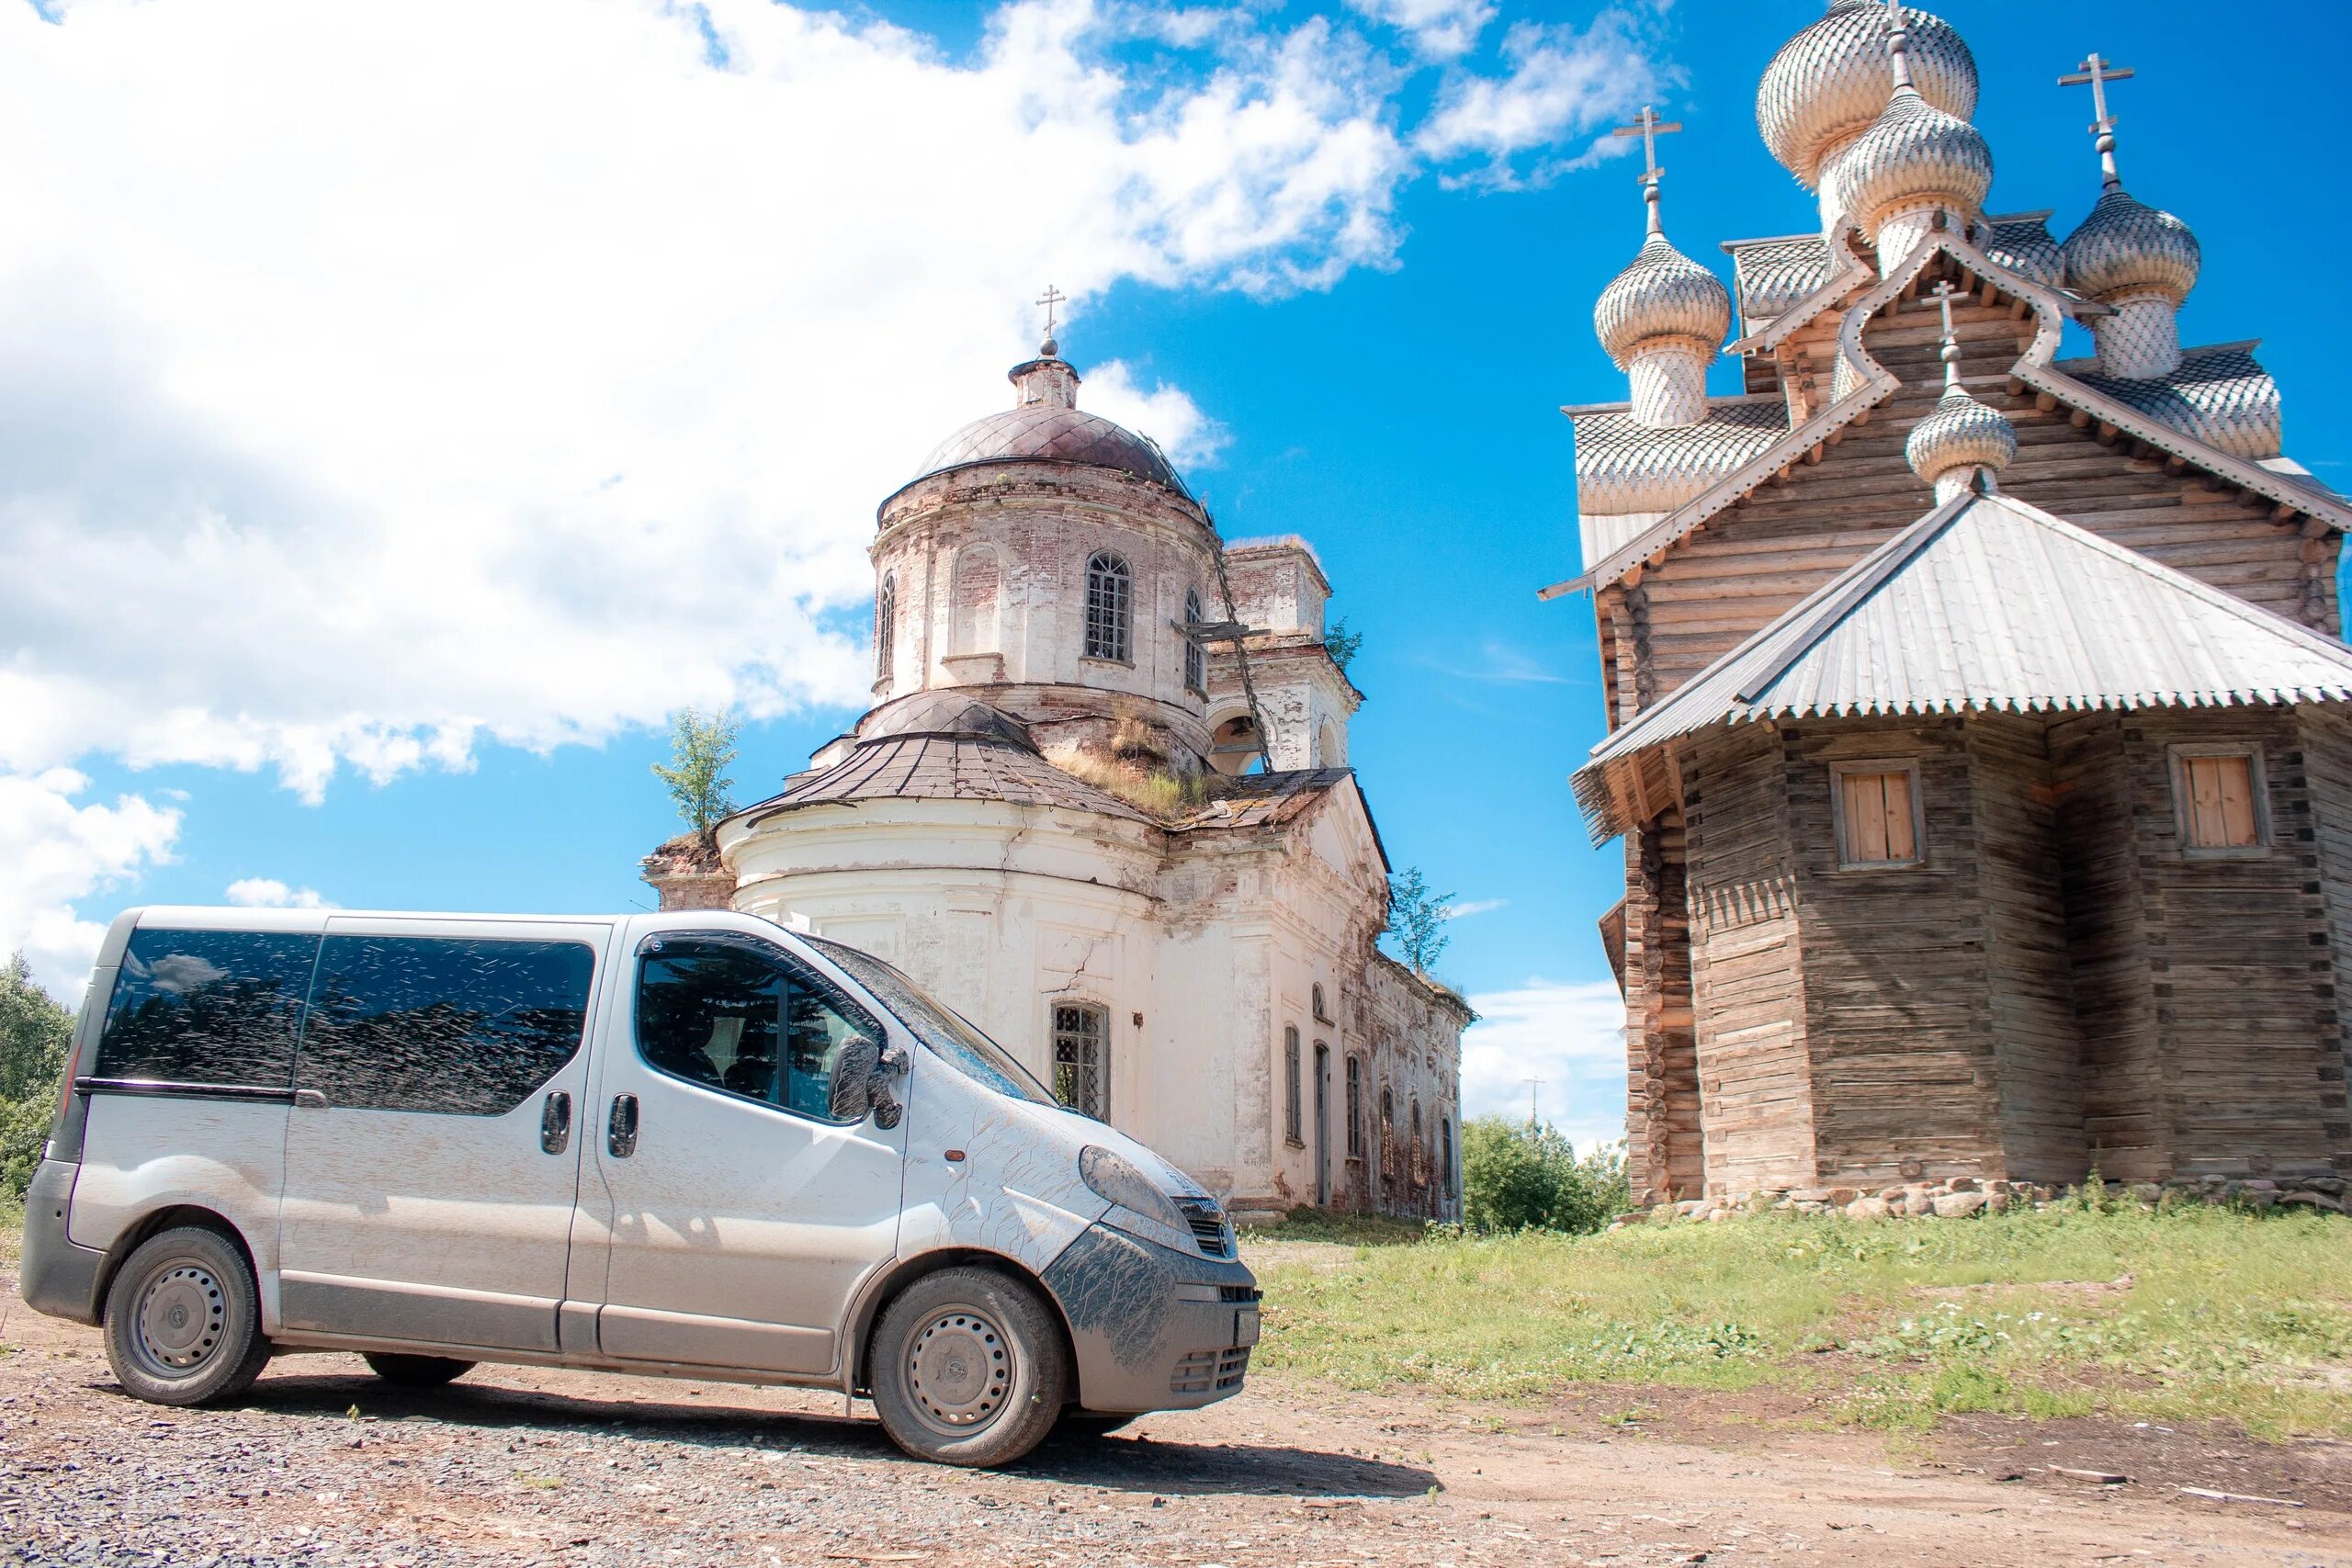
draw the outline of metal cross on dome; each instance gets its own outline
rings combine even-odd
[[[1614,137],[1642,136],[1644,144],[1645,170],[1640,178],[1644,186],[1654,186],[1665,172],[1657,161],[1656,136],[1681,131],[1684,128],[1680,122],[1665,122],[1658,119],[1651,107],[1645,105],[1634,123],[1614,129],[1611,133]]]
[[[1948,342],[1953,339],[1955,331],[1952,314],[1952,306],[1955,299],[1965,296],[1969,291],[1956,288],[1949,278],[1941,279],[1930,293],[1939,302],[1941,314],[1942,335]]]
[[[1046,308],[1046,334],[1050,338],[1054,333],[1056,323],[1056,307],[1069,298],[1049,283],[1043,295],[1035,302]]]
[[[2059,85],[2088,85],[2092,89],[2096,121],[2091,128],[2101,160],[2106,186],[2110,189],[2119,188],[2120,182],[2114,157],[2116,119],[2108,107],[2106,87],[2110,83],[2132,78],[2135,73],[2130,68],[2118,68],[2095,51],[2079,66],[2076,73],[2058,78]]]

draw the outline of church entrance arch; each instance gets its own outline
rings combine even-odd
[[[1330,1049],[1328,1043],[1317,1040],[1314,1047],[1314,1129],[1312,1145],[1315,1166],[1316,1202],[1318,1207],[1328,1208],[1332,1201],[1329,1155],[1329,1108],[1330,1083]]]

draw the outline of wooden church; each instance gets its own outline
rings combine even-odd
[[[1975,128],[1976,62],[1947,22],[1882,0],[1841,0],[1782,48],[1763,74],[1757,115],[1771,152],[1821,198],[1819,233],[1731,243],[1732,288],[1667,243],[1650,156],[1648,239],[1597,306],[1600,341],[1632,384],[1629,402],[1571,409],[1585,573],[1545,592],[1592,592],[1611,732],[1573,783],[1596,842],[1623,837],[1627,893],[1602,925],[1626,997],[1631,1170],[1644,1202],[1791,1192],[1838,1201],[1893,1183],[2252,1180],[2332,1205],[2352,1169],[2346,1080],[2352,1012],[2352,653],[2338,638],[2337,553],[2352,508],[2281,453],[2278,389],[2244,342],[2183,349],[2176,319],[2200,262],[2191,230],[2123,189],[2106,96],[2121,73],[2096,56],[2068,81],[2092,89],[2105,193],[2062,244],[2039,213],[1987,214],[1993,158]],[[1709,397],[1705,370],[1718,351],[1741,361],[1745,393]],[[2088,329],[2094,357],[2059,356],[2068,321]]]

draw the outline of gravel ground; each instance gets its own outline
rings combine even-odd
[[[865,1410],[807,1393],[491,1366],[428,1395],[392,1392],[348,1356],[287,1357],[234,1408],[180,1412],[134,1403],[117,1389],[94,1331],[28,1314],[1,1270],[0,1562],[38,1565],[625,1564],[1088,1564],[1307,1568],[1317,1564],[1610,1564],[1824,1562],[2048,1564],[2118,1561],[2352,1567],[2351,1505],[2183,1506],[2126,1488],[2004,1485],[1993,1472],[1894,1466],[1872,1441],[1753,1431],[1722,1445],[1623,1432],[1563,1407],[1548,1415],[1263,1385],[1206,1412],[1153,1417],[1117,1438],[1056,1439],[1014,1472],[969,1473],[900,1458]]]

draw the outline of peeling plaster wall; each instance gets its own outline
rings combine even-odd
[[[1428,988],[1377,956],[1371,942],[1385,917],[1385,871],[1364,818],[1335,795],[1286,825],[1171,834],[1129,821],[986,801],[889,800],[784,813],[726,847],[740,881],[734,907],[863,947],[900,965],[1050,1081],[1051,1009],[1061,997],[1102,1006],[1108,1021],[1110,1118],[1240,1210],[1283,1208],[1315,1199],[1312,1129],[1295,1145],[1284,1135],[1283,1025],[1301,1027],[1304,1113],[1312,1114],[1312,1041],[1323,1037],[1333,1047],[1328,1145],[1334,1205],[1415,1214],[1450,1214],[1448,1190],[1433,1178],[1438,1115],[1455,1124],[1461,1014],[1430,1001]],[[1344,1058],[1352,1052],[1366,1060],[1366,1159],[1349,1164],[1345,1150]],[[1398,1108],[1394,1179],[1374,1175],[1377,1080],[1393,1084]],[[1405,1106],[1417,1095],[1425,1111],[1424,1181],[1413,1182]],[[1313,987],[1324,986],[1329,1023],[1312,1018]]]

